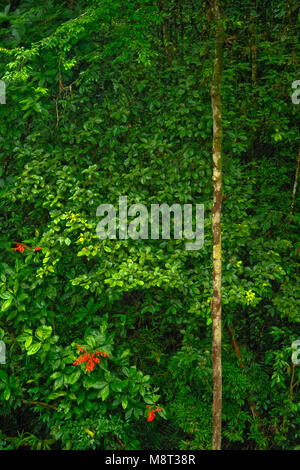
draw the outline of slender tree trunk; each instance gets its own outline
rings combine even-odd
[[[221,85],[223,62],[223,52],[224,34],[222,22],[218,4],[218,0],[213,0],[212,5],[212,13],[217,25],[214,65],[213,70],[213,78],[211,90],[211,98],[213,118],[213,196],[212,223],[213,251],[213,296],[211,305],[212,309],[212,331],[213,335],[212,346],[213,376],[213,409],[212,450],[221,450],[222,408],[222,365],[221,361],[222,327],[221,317],[222,311],[221,286],[222,274],[221,222],[222,192],[222,157],[221,153],[222,145],[222,116]]]
[[[292,201],[290,209],[290,217],[293,213],[294,208],[296,193],[298,181],[299,172],[300,160],[300,148],[299,146],[298,154],[296,171],[294,183],[292,197]]]

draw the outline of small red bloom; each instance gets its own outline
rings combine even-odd
[[[36,252],[42,250],[42,248],[40,247],[34,247],[34,252]]]
[[[87,351],[86,349],[82,358],[82,362],[89,360],[88,359]]]
[[[146,405],[147,408],[149,408],[147,419],[148,422],[150,422],[154,420],[155,419],[156,413],[157,412],[163,411],[164,410],[160,407],[156,407],[156,409],[151,410],[152,405],[148,404],[150,405]]]
[[[95,363],[99,363],[100,361],[100,359],[96,357],[95,356],[94,352],[92,355],[92,358]]]
[[[24,248],[23,244],[17,243],[16,242],[17,246],[15,249],[14,247],[14,251],[18,251],[22,253],[23,251],[24,253]]]
[[[153,410],[154,411],[149,410],[147,420],[149,422],[153,421],[155,418],[155,411]]]
[[[92,359],[90,353],[88,356],[89,358],[86,366],[86,370],[90,372],[91,371],[94,369],[95,365],[95,364]]]
[[[94,369],[96,363],[99,363],[100,361],[99,355],[101,355],[105,357],[108,356],[108,353],[97,351],[96,353],[92,353],[92,355],[87,353],[86,349],[83,354],[78,357],[73,363],[73,365],[77,365],[82,363],[83,362],[87,362],[86,369],[89,373],[90,372]],[[83,352],[83,348],[79,345],[77,345],[77,348],[82,352]]]

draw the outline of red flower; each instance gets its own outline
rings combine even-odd
[[[149,410],[147,420],[149,422],[153,421],[155,418],[155,412],[156,411],[152,410],[153,411]]]
[[[150,404],[145,407],[150,408],[148,412],[147,421],[150,422],[154,420],[156,415],[156,412],[159,412],[164,410],[160,407],[156,407],[156,409],[151,410],[152,404],[151,406]]]
[[[87,351],[85,351],[84,355],[80,355],[75,361],[73,364],[73,365],[77,365],[88,360]],[[82,348],[81,349],[82,351]]]
[[[100,361],[100,359],[94,356],[96,355],[93,353],[92,356],[94,363],[99,363]]]
[[[17,251],[18,251],[22,253],[23,253],[25,249],[29,250],[30,252],[30,247],[24,243],[13,242],[18,246],[12,250]],[[42,249],[41,247],[36,247],[35,246],[34,251],[38,251]]]
[[[15,249],[14,247],[14,251],[18,251],[22,253],[23,251],[24,253],[24,248],[23,244],[17,243],[16,242],[17,246]]]
[[[86,370],[90,372],[91,371],[94,369],[95,365],[95,364],[92,359],[90,353],[88,356],[89,358],[86,366]]]
[[[91,372],[93,369],[95,365],[92,361],[90,362],[86,365],[86,370],[89,372]]]
[[[95,365],[95,364],[100,362],[100,359],[95,356],[103,355],[104,357],[109,356],[108,353],[97,351],[96,353],[92,353],[92,355],[87,353],[87,350],[85,350],[84,354],[80,355],[73,363],[73,365],[78,365],[82,363],[83,362],[87,362],[86,369],[89,373],[90,372],[94,369]],[[77,348],[82,352],[83,352],[83,348],[79,345],[77,345]]]

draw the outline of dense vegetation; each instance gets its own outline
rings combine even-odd
[[[0,78],[6,83],[6,104],[0,105],[0,304],[0,338],[6,345],[6,364],[0,364],[0,449],[211,449],[212,419],[211,299],[212,295],[212,116],[210,92],[216,28],[208,1],[178,0],[68,0],[0,0]],[[299,367],[291,362],[291,343],[300,338],[299,327],[299,198],[291,209],[299,143],[299,105],[292,103],[292,83],[299,78],[299,3],[295,0],[223,0],[221,4],[225,34],[222,91],[223,121],[223,196],[222,219],[223,261],[223,416],[222,449],[295,449],[300,443]],[[127,195],[129,204],[205,204],[205,243],[201,250],[185,250],[185,240],[100,240],[96,233],[98,205],[108,203],[118,206],[119,196]],[[86,352],[91,355],[87,363],[75,361]]]

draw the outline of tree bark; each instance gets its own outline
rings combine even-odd
[[[290,216],[292,216],[294,208],[296,193],[298,181],[299,172],[300,160],[300,146],[298,152],[297,165],[296,170],[294,183],[292,197],[292,201],[290,209]]]
[[[221,450],[222,410],[222,366],[221,357],[222,335],[222,301],[221,294],[222,270],[221,224],[222,192],[222,113],[221,86],[223,63],[223,55],[224,33],[218,2],[218,0],[213,0],[212,5],[212,13],[217,25],[216,36],[214,64],[213,69],[213,78],[211,90],[211,99],[213,118],[213,198],[212,221],[213,255],[213,294],[211,306],[212,310],[212,332],[213,336],[212,343],[213,379],[213,405],[212,416],[213,420],[212,435],[212,450]]]

